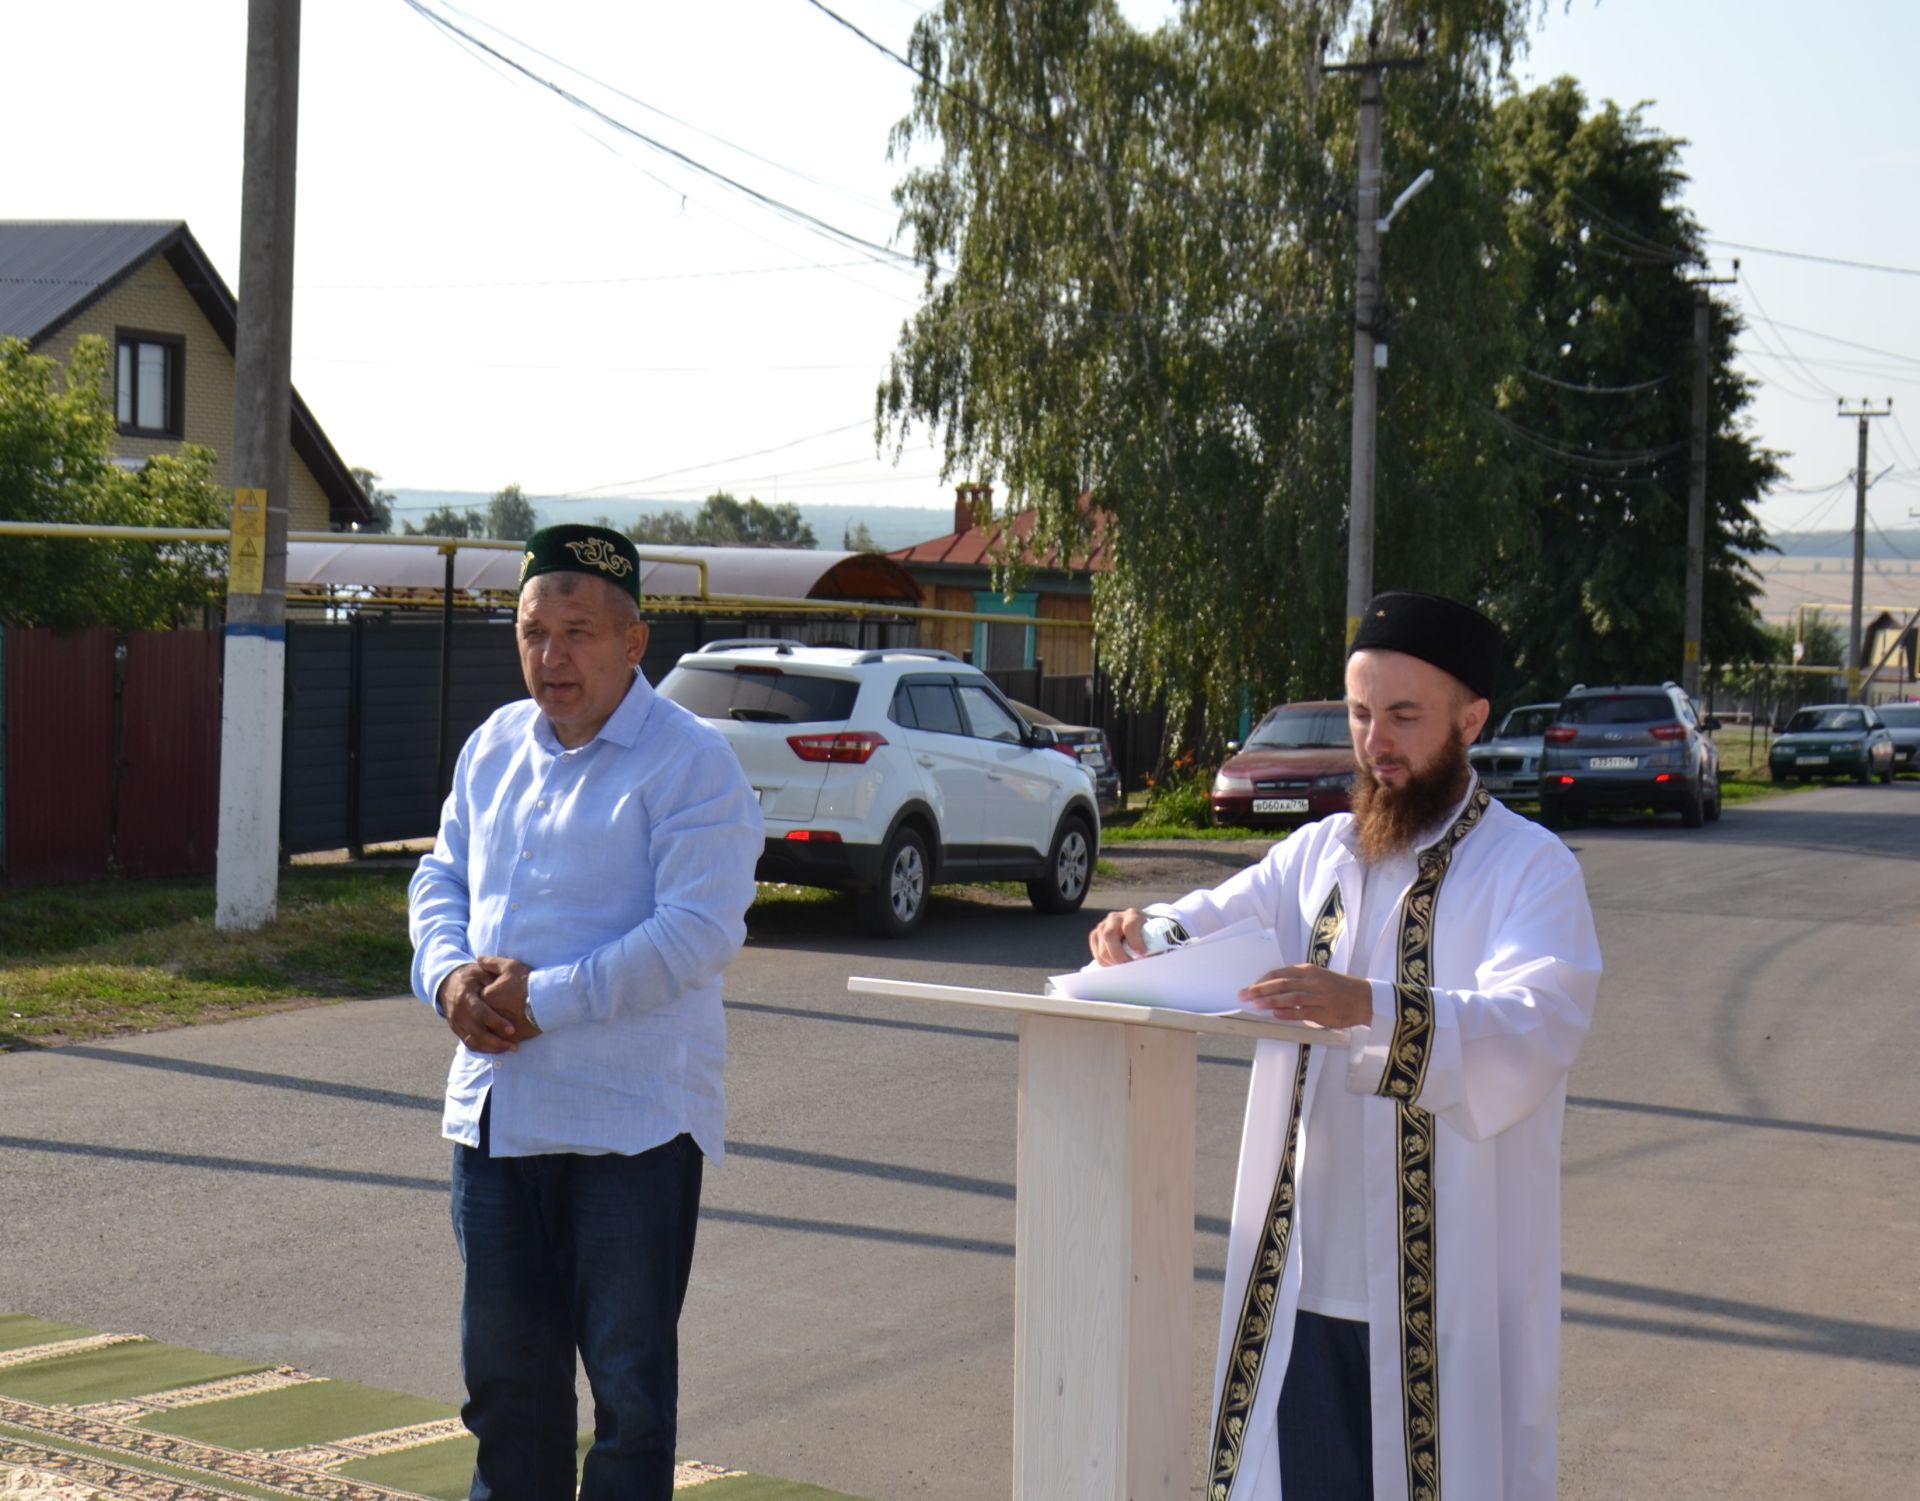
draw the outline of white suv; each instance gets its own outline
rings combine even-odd
[[[921,922],[932,883],[967,880],[1024,880],[1032,904],[1044,913],[1071,913],[1084,901],[1097,852],[1100,827],[1093,781],[1069,745],[1057,745],[1050,729],[1028,727],[985,675],[945,652],[921,647],[857,651],[758,638],[714,642],[682,658],[657,691],[710,722],[729,740],[759,798],[767,836],[758,879],[855,891],[866,922],[884,936],[904,936]]]

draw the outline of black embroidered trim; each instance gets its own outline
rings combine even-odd
[[[1247,1425],[1272,1329],[1279,1291],[1291,1245],[1295,1197],[1295,1163],[1311,1046],[1300,1045],[1279,1170],[1238,1322],[1210,1450],[1207,1501],[1227,1501],[1239,1471]],[[1346,917],[1337,883],[1313,924],[1309,961],[1328,968]]]
[[[1431,951],[1436,900],[1456,846],[1476,825],[1492,799],[1478,786],[1461,815],[1440,841],[1420,853],[1418,874],[1402,905],[1399,959],[1395,990],[1399,1012],[1380,1093],[1396,1098],[1401,1252],[1401,1331],[1403,1411],[1410,1501],[1440,1501],[1440,1426],[1437,1347],[1437,1252],[1434,1162],[1435,1132],[1432,1114],[1413,1103],[1425,1081],[1432,1034]]]

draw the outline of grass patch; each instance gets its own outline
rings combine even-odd
[[[280,871],[277,921],[257,933],[220,933],[213,926],[214,886],[207,880],[112,881],[8,891],[0,895],[0,1049],[86,1039],[256,1014],[298,1002],[403,993],[408,989],[411,949],[406,928],[407,869],[295,866]]]
[[[1102,844],[1125,844],[1152,841],[1183,841],[1216,842],[1263,839],[1277,842],[1285,838],[1290,831],[1286,829],[1257,829],[1236,826],[1208,827],[1143,822],[1115,827],[1102,827]]]

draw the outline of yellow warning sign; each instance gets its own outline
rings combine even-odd
[[[1698,661],[1700,657],[1700,645],[1698,641],[1690,639],[1685,642],[1684,649],[1684,660],[1690,664]]]
[[[264,560],[267,530],[267,491],[263,488],[235,488],[229,558],[229,593],[258,595],[264,592]]]

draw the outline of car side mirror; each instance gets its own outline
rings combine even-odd
[[[1242,743],[1236,740],[1229,740],[1226,744],[1227,755],[1231,756],[1239,753],[1242,748]]]
[[[1028,727],[1027,745],[1036,748],[1054,748],[1058,743],[1058,738],[1054,730],[1049,726],[1032,725]]]
[[[1704,720],[1704,728],[1709,734],[1722,729],[1722,721],[1719,717],[1710,715]]]

